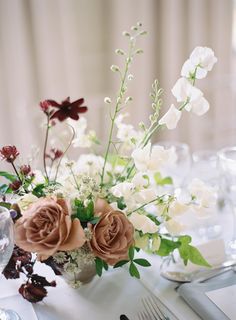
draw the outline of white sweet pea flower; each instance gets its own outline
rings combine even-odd
[[[131,156],[134,160],[135,165],[137,169],[137,170],[142,171],[147,171],[148,167],[148,163],[150,158],[151,147],[151,143],[149,143],[143,148],[137,148],[132,152]]]
[[[132,183],[127,182],[123,182],[116,185],[111,188],[111,193],[115,196],[119,198],[120,197],[124,197],[124,199],[129,199],[132,195],[135,188],[134,184]]]
[[[170,130],[175,129],[179,120],[180,120],[181,116],[181,111],[180,111],[172,104],[170,108],[164,116],[159,120],[159,124],[162,125],[164,124]]]
[[[138,148],[133,151],[131,155],[134,160],[135,165],[138,171],[159,171],[161,167],[162,167],[168,164],[174,163],[176,160],[176,156],[175,152],[173,148],[167,149],[166,149],[162,146],[157,146],[159,145],[153,146],[151,149],[151,145],[150,141],[144,148]]]
[[[161,238],[158,236],[159,237],[155,237],[152,241],[152,251],[158,251],[160,247],[161,243]]]
[[[216,58],[212,49],[207,47],[201,47],[199,46],[195,48],[191,54],[190,57],[191,62],[195,65],[199,65],[202,68],[208,71],[211,71],[214,65],[217,61],[217,58]]]
[[[75,147],[86,148],[90,148],[92,145],[92,140],[96,140],[96,135],[95,131],[91,130],[87,133],[86,134],[87,124],[87,119],[84,117],[80,117],[79,121],[76,122],[69,119],[68,121],[69,125],[73,127],[75,132],[75,138],[72,142],[72,145]]]
[[[144,204],[149,202],[157,198],[155,189],[149,188],[148,189],[144,189],[134,194],[134,197],[137,203]]]
[[[35,179],[33,181],[35,185],[40,184],[46,183],[45,182],[45,178],[43,174],[40,170],[33,170],[34,178]]]
[[[129,218],[130,221],[133,225],[135,229],[141,231],[145,234],[146,233],[155,233],[158,231],[158,227],[151,219],[144,215],[140,214],[137,213],[137,212],[133,212]]]
[[[203,93],[198,89],[193,86],[186,78],[182,77],[183,78],[178,79],[172,90],[173,95],[175,96],[178,102],[182,102],[186,100],[188,97],[189,102],[188,103],[185,107],[186,110],[190,111],[192,107],[191,108],[191,103],[194,101],[196,101],[202,97],[203,95]]]
[[[119,114],[115,120],[115,123],[117,127],[117,137],[119,141],[123,142],[123,149],[128,150],[133,148],[143,137],[143,132],[135,130],[133,126],[133,125],[123,123],[123,119],[129,116],[128,112],[124,114]]]
[[[139,189],[148,187],[149,183],[149,178],[147,174],[142,172],[139,172],[133,177],[132,182],[133,183],[135,187]]]
[[[194,75],[195,71],[196,73],[195,77],[198,79],[202,79],[206,77],[207,73],[207,70],[199,67],[196,67],[190,59],[188,59],[184,64],[181,70],[181,76],[188,78],[190,78]]]
[[[149,245],[149,236],[147,235],[143,235],[141,238],[138,232],[135,232],[134,241],[135,239],[135,246],[143,250],[147,249]]]
[[[210,107],[208,101],[203,97],[202,96],[199,100],[192,102],[191,107],[192,105],[192,107],[191,111],[197,115],[200,116],[204,114],[208,111]]]
[[[188,209],[189,211],[189,206],[176,200],[176,201],[171,202],[169,207],[168,214],[169,216],[173,218],[173,217],[178,216],[184,214]]]
[[[171,220],[166,221],[164,224],[167,230],[171,235],[176,236],[174,235],[179,235],[184,229],[184,225],[173,219],[169,219]]]
[[[103,167],[104,163],[104,158],[100,156],[96,156],[95,154],[82,154],[79,158],[75,166],[74,170],[76,174],[84,174],[94,178],[97,182],[100,178],[100,175],[102,172]],[[112,169],[111,165],[107,162],[106,168],[106,172],[111,171]]]
[[[196,197],[196,201],[199,205],[203,207],[208,208],[215,205],[216,201],[216,190],[212,187],[207,185],[202,181],[199,179],[195,178],[191,183],[188,188],[189,192]]]

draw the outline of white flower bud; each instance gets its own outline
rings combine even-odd
[[[106,104],[110,104],[112,102],[110,98],[109,97],[105,97],[104,100],[104,101]]]
[[[126,31],[123,31],[122,35],[124,36],[128,36],[129,38],[130,35],[131,34]]]
[[[118,66],[117,65],[113,65],[109,68],[112,70],[110,71],[117,72],[120,70]]]
[[[137,51],[136,49],[136,54],[142,54],[143,52],[143,50],[142,49],[138,49]]]
[[[131,74],[129,74],[127,78],[129,81],[133,80],[134,76]]]
[[[117,49],[116,48],[115,53],[120,55],[124,55],[126,53],[121,49]]]
[[[131,101],[133,100],[132,97],[131,98],[130,96],[126,98],[125,103],[126,104]]]
[[[133,31],[137,31],[138,29],[138,27],[136,26],[132,26],[131,29]]]
[[[138,34],[142,35],[146,35],[147,33],[147,31],[143,31]]]
[[[137,22],[137,26],[140,27],[142,26],[142,23],[141,22]]]

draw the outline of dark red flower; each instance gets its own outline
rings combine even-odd
[[[55,148],[51,148],[50,151],[50,153],[45,155],[47,156],[46,157],[48,158],[52,161],[54,161],[58,159],[63,155],[63,151],[60,150]]]
[[[22,284],[20,288],[19,289],[19,293],[27,300],[32,303],[35,303],[43,300],[44,296],[45,298],[47,294],[47,290],[42,286],[35,286],[34,284],[30,283],[25,283],[27,284]]]
[[[12,191],[17,191],[21,186],[22,185],[21,181],[17,180],[14,181],[9,185],[10,189],[14,190]]]
[[[70,118],[74,120],[78,120],[79,118],[79,113],[84,113],[87,111],[87,107],[81,105],[84,103],[84,99],[82,98],[77,100],[73,102],[70,102],[70,98],[68,96],[68,98],[61,102],[61,104],[60,104],[53,100],[47,100],[50,105],[54,107],[60,109],[53,113],[50,119],[58,119],[59,121],[63,121],[68,118]]]
[[[30,165],[22,165],[20,168],[20,170],[21,174],[25,175],[25,176],[29,174],[31,171],[31,169]]]
[[[2,159],[7,161],[8,162],[13,163],[19,154],[19,153],[15,146],[5,146],[1,149],[0,150],[0,155]]]

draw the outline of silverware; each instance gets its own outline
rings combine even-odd
[[[192,282],[198,281],[202,282],[227,271],[231,269],[232,269],[232,267],[236,265],[236,261],[227,261],[220,265],[215,267],[208,270],[196,271],[188,273],[186,272],[165,271],[161,271],[161,276],[168,280],[181,283]]]
[[[157,303],[154,296],[150,296],[142,299],[142,303],[144,307],[144,310],[139,312],[138,315],[138,319],[141,320],[170,320],[170,319],[160,308]]]

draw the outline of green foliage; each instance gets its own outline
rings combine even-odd
[[[0,206],[3,207],[7,208],[9,210],[11,207],[11,203],[4,202],[0,202]]]
[[[98,257],[97,256],[95,260],[96,272],[99,277],[101,277],[103,270],[104,268],[107,272],[108,268],[108,264],[104,261]]]
[[[16,180],[17,180],[17,176],[4,171],[0,171],[0,176],[4,177],[5,178],[11,182],[12,182]]]
[[[45,186],[45,184],[39,184],[33,189],[32,194],[39,198],[45,196],[45,190],[44,192]]]
[[[140,279],[140,274],[136,265],[138,265],[144,267],[148,267],[152,265],[145,259],[134,259],[135,252],[136,248],[132,246],[129,249],[128,254],[129,260],[124,260],[120,261],[113,266],[113,268],[116,268],[121,267],[128,263],[130,263],[129,268],[129,272],[131,276]]]
[[[83,201],[77,199],[76,198],[74,202],[76,209],[75,215],[74,213],[72,216],[73,218],[77,218],[83,223],[85,223],[89,222],[93,224],[99,223],[98,222],[100,218],[94,216],[94,204],[92,200],[89,201],[87,206],[84,205]]]
[[[148,267],[152,265],[145,259],[134,259],[133,262],[139,265],[144,267]]]
[[[132,262],[130,263],[129,272],[132,277],[136,277],[136,278],[140,279],[140,274],[135,264],[133,263],[135,262]]]
[[[185,265],[187,265],[188,261],[190,261],[195,264],[207,267],[211,267],[211,266],[205,259],[202,255],[197,248],[190,245],[191,241],[191,237],[189,236],[182,236],[178,238],[181,244],[179,248],[178,248],[180,255],[183,260]]]
[[[116,268],[121,267],[129,262],[129,260],[122,260],[120,261],[113,266],[113,268]]]
[[[167,256],[181,245],[182,244],[178,241],[175,241],[163,238],[162,237],[160,247],[158,251],[157,252],[158,255],[163,256]]]
[[[9,188],[9,186],[5,184],[1,184],[3,185],[0,185],[0,195],[3,195],[8,194],[13,192],[11,188]]]
[[[172,178],[167,176],[167,177],[162,178],[161,174],[159,172],[155,173],[154,178],[154,179],[157,185],[163,186],[165,185],[169,185],[173,184],[173,182]]]

